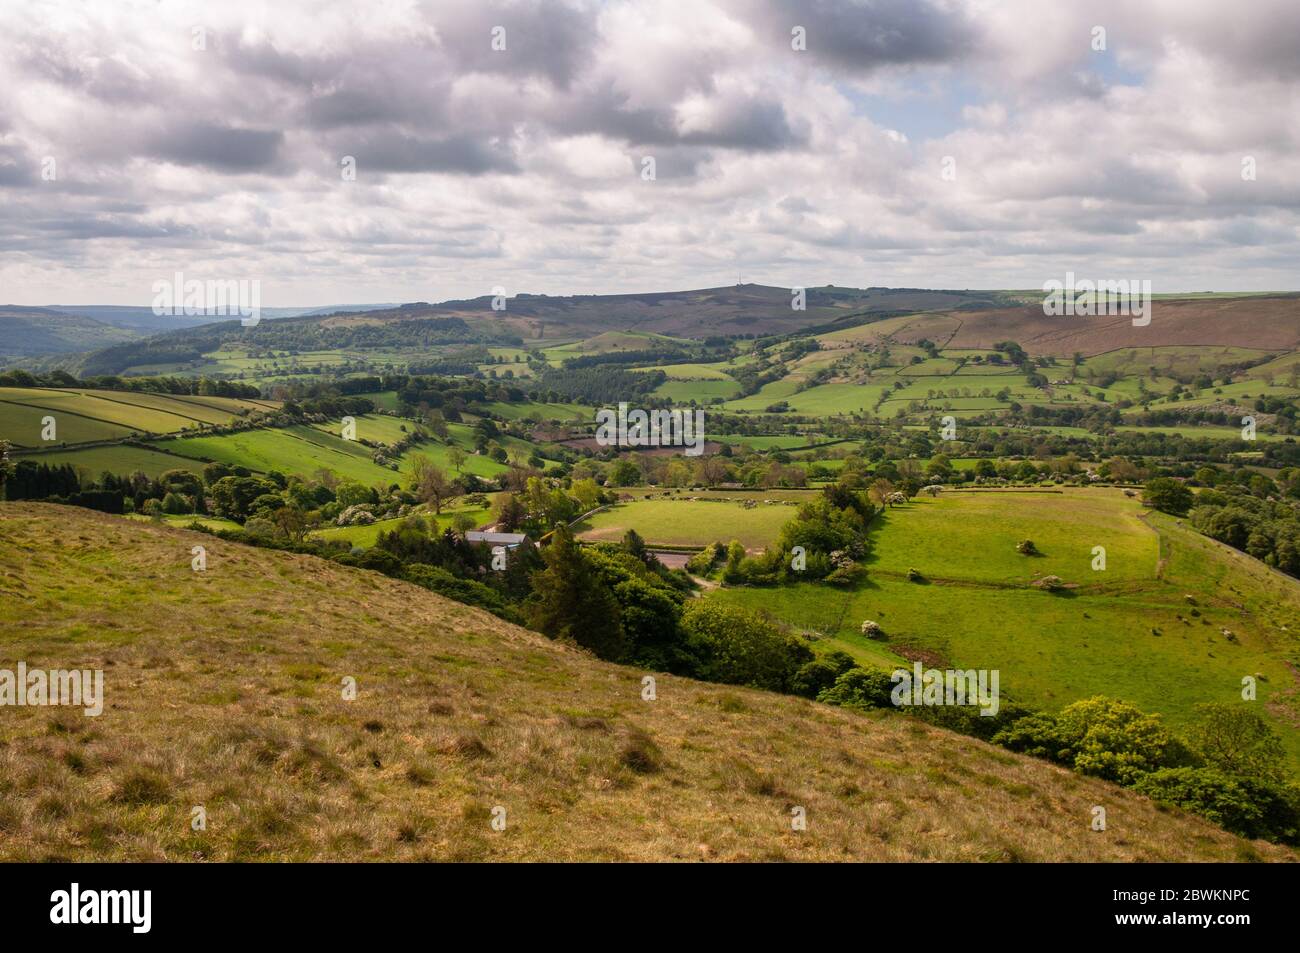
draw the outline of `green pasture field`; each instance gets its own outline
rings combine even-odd
[[[1241,440],[1241,428],[1228,426],[1198,425],[1188,425],[1186,426],[1155,426],[1149,427],[1121,426],[1114,428],[1119,432],[1142,433],[1156,433],[1177,434],[1190,439],[1202,439],[1207,438],[1229,440]],[[1260,425],[1256,431],[1256,441],[1284,441],[1288,439],[1300,439],[1293,436],[1269,431],[1267,427]]]
[[[106,471],[122,477],[138,471],[155,478],[168,470],[179,469],[201,474],[204,465],[198,461],[135,446],[119,444],[115,445],[78,448],[48,452],[18,453],[13,455],[15,460],[27,459],[38,464],[42,463],[52,466],[67,464],[84,468],[92,478],[97,479]]]
[[[1300,352],[1292,352],[1251,368],[1245,372],[1247,377],[1265,380],[1274,379],[1280,381],[1289,381],[1292,375],[1300,372]]]
[[[796,516],[794,506],[761,503],[747,510],[738,503],[726,502],[653,499],[617,504],[590,517],[574,528],[575,534],[586,541],[617,541],[630,529],[635,529],[649,544],[672,546],[704,546],[713,542],[737,539],[748,549],[760,549],[775,541],[783,525]],[[777,499],[775,495],[768,494],[765,499]]]
[[[921,653],[933,665],[998,669],[1004,694],[1027,704],[1052,710],[1095,693],[1123,699],[1181,726],[1189,723],[1199,702],[1239,702],[1242,674],[1259,674],[1260,708],[1279,729],[1292,762],[1300,763],[1300,733],[1294,730],[1300,706],[1288,660],[1300,651],[1300,584],[1161,515],[1143,512],[1119,491],[1080,489],[1058,494],[960,494],[894,510],[875,533],[867,581],[848,593],[815,583],[773,588],[721,588],[707,596],[763,610],[797,627],[821,632],[832,646],[881,648],[860,634],[862,620],[876,620],[887,633],[886,650]],[[1055,595],[1026,585],[1028,577],[1051,570],[1079,588]],[[1032,538],[1047,555],[1035,559],[1014,552],[1015,537]],[[1091,546],[1107,545],[1107,570],[1091,570]],[[914,566],[928,576],[927,582],[910,582],[901,573]]]
[[[1157,373],[1174,371],[1183,374],[1204,372],[1212,373],[1215,368],[1225,365],[1238,364],[1264,357],[1268,352],[1256,349],[1216,346],[1161,346],[1141,348],[1122,348],[1089,357],[1082,362],[1082,367],[1095,372],[1113,371],[1127,377],[1147,376],[1151,367],[1157,368]],[[1068,367],[1070,362],[1062,362]]]
[[[912,364],[899,368],[897,374],[901,377],[947,377],[955,375],[958,369],[958,363],[945,355],[944,357],[930,359],[918,364]]]
[[[521,403],[490,402],[477,405],[497,416],[509,421],[531,418],[546,421],[568,422],[573,421],[594,421],[596,408],[572,403],[547,403],[532,401],[519,402]]]
[[[687,501],[691,498],[732,501],[753,500],[760,502],[771,500],[801,502],[815,497],[821,491],[810,488],[785,488],[730,490],[701,489],[697,490],[685,488],[663,489],[648,487],[629,487],[619,489],[620,495],[628,495],[637,500],[680,500]]]
[[[913,567],[930,579],[1025,586],[1049,573],[1083,586],[1154,577],[1158,556],[1157,535],[1142,521],[1142,505],[1112,488],[1062,488],[1062,493],[1028,494],[998,491],[973,493],[945,488],[936,498],[923,495],[903,506],[886,509],[872,526],[872,554],[867,558],[868,571],[904,575]],[[1090,567],[1096,545],[1106,547],[1107,569],[1096,573]],[[1030,558],[1015,551],[1018,542],[1031,538],[1042,555]]]
[[[669,380],[658,386],[653,392],[655,396],[664,398],[677,403],[687,403],[693,400],[699,403],[707,403],[719,398],[724,400],[733,397],[740,389],[740,383],[730,380]]]
[[[735,446],[745,445],[758,450],[783,449],[790,449],[796,447],[803,447],[818,440],[815,436],[798,434],[757,435],[750,436],[741,434],[721,434],[709,437],[720,442]]]
[[[276,471],[308,477],[321,468],[331,470],[341,477],[368,485],[376,484],[389,485],[403,480],[400,473],[371,462],[372,451],[356,442],[343,440],[310,426],[298,425],[289,428],[252,430],[229,435],[177,438],[156,442],[159,447],[184,456],[246,467],[261,472]],[[404,468],[409,466],[409,454],[398,463]]]
[[[117,391],[78,389],[0,388],[0,435],[19,447],[41,447],[42,419],[47,416],[55,417],[57,443],[78,443],[117,439],[136,433],[172,433],[206,424],[227,424],[243,413],[275,407],[271,402],[257,402],[211,397],[174,396]]]
[[[490,379],[504,381],[534,378],[533,370],[529,365],[522,363],[510,363],[504,364],[486,363],[476,365],[478,371],[482,373]],[[508,370],[511,376],[505,375]]]
[[[399,411],[399,399],[396,391],[385,391],[381,392],[369,392],[356,395],[356,396],[368,399],[379,409],[395,412]]]
[[[410,419],[377,414],[368,414],[354,417],[356,430],[355,435],[356,440],[366,440],[387,444],[394,444],[415,432],[420,425],[415,421]],[[341,439],[343,423],[339,420],[320,424],[312,424],[314,428],[330,434]]]
[[[647,371],[658,370],[663,371],[670,381],[700,381],[704,380],[725,381],[734,381],[723,369],[728,366],[724,363],[705,364],[701,363],[662,364],[651,368],[644,368],[634,369]]]
[[[1300,394],[1300,389],[1287,383],[1279,384],[1269,384],[1259,379],[1243,379],[1219,388],[1210,388],[1199,391],[1195,397],[1175,401],[1165,398],[1152,401],[1151,407],[1160,409],[1197,407],[1225,401],[1231,401],[1249,407],[1254,399],[1263,396],[1294,397]],[[1127,413],[1141,412],[1141,408],[1132,408]]]
[[[880,394],[891,386],[892,382],[861,384],[844,382],[818,385],[801,392],[795,393],[796,384],[788,378],[767,385],[755,395],[729,402],[723,406],[726,410],[760,412],[767,406],[780,401],[787,401],[793,413],[821,416],[854,413],[870,413]]]

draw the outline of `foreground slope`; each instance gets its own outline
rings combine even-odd
[[[480,612],[394,580],[305,557],[248,548],[202,535],[48,504],[0,504],[0,667],[103,668],[106,708],[98,719],[54,708],[0,708],[0,859],[584,859],[1079,860],[1291,859],[1291,852],[1230,836],[1195,818],[1165,811],[1127,791],[889,713],[868,717],[787,697],[660,676],[655,701],[642,700],[641,672],[602,663]],[[1091,831],[1092,806],[1106,806],[1108,830]],[[190,569],[194,545],[207,546],[207,572]],[[792,807],[807,809],[807,831],[791,831]],[[343,678],[356,678],[356,700],[340,697]],[[206,811],[206,831],[191,830],[192,811]],[[496,807],[505,808],[506,830],[490,826]]]

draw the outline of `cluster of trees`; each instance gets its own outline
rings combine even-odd
[[[1275,730],[1247,705],[1209,704],[1200,706],[1199,718],[1185,739],[1174,733],[1159,718],[1118,700],[1096,697],[1072,703],[1054,715],[1040,712],[1021,717],[995,734],[991,740],[1012,750],[1045,758],[1087,774],[1128,786],[1149,797],[1198,813],[1234,833],[1292,844],[1300,843],[1300,786],[1284,772],[1284,749]]]
[[[738,483],[746,486],[770,488],[806,486],[808,478],[807,470],[800,466],[788,464],[777,458],[754,453],[746,448],[734,449],[725,446],[721,453],[692,458],[679,455],[656,455],[607,451],[609,459],[603,462],[596,458],[576,462],[570,469],[575,478],[595,475],[612,486],[621,487],[651,484],[667,487],[714,486],[725,483]]]
[[[1191,489],[1181,481],[1170,477],[1159,477],[1148,481],[1144,484],[1142,498],[1144,503],[1162,512],[1177,516],[1185,516],[1192,505],[1194,497]]]
[[[664,363],[680,363],[691,359],[690,353],[683,348],[677,346],[634,350],[622,350],[586,355],[565,359],[562,363],[562,368],[574,370],[610,365],[648,365]],[[696,359],[707,360],[707,356],[701,355]]]
[[[495,402],[518,403],[528,400],[528,396],[520,387],[488,381],[416,375],[412,376],[399,375],[384,377],[381,390],[395,390],[401,405],[410,413],[417,413],[431,409],[439,409],[451,420],[459,420],[459,414],[476,405]]]
[[[566,488],[537,476],[529,476],[520,492],[501,492],[494,500],[492,513],[496,524],[503,532],[523,532],[535,539],[540,539],[558,525],[567,524],[598,506],[614,502],[615,494],[602,488],[591,478],[571,480]]]
[[[566,527],[559,526],[542,555],[544,568],[531,576],[532,592],[524,604],[525,619],[539,632],[586,647],[604,659],[706,680],[786,692],[795,691],[800,670],[814,659],[807,641],[787,632],[751,610],[707,600],[689,599],[692,584],[683,572],[665,570],[633,530],[619,543],[579,547]]]
[[[124,378],[114,375],[103,375],[78,378],[62,369],[36,375],[20,369],[13,369],[0,374],[0,387],[59,388],[77,387],[82,388],[179,395],[217,396],[235,398],[255,399],[261,396],[258,387],[241,383],[207,378],[155,377],[138,377]]]
[[[81,480],[76,468],[68,464],[49,465],[24,459],[12,466],[9,478],[5,483],[6,498],[10,500],[36,500],[54,497],[66,498],[81,490]]]
[[[1244,552],[1289,575],[1300,577],[1300,508],[1292,499],[1260,499],[1242,487],[1234,485],[1223,489],[1203,490],[1197,494],[1190,515],[1191,525],[1200,532]]]
[[[203,508],[203,485],[199,477],[185,470],[171,470],[154,479],[138,471],[126,477],[105,472],[98,481],[87,480],[82,470],[70,464],[49,465],[21,459],[16,465],[7,462],[0,475],[0,484],[7,500],[39,500],[78,506],[115,514],[135,512],[185,514]]]
[[[1146,482],[1142,500],[1160,511],[1179,516],[1190,516],[1190,523],[1197,531],[1246,553],[1285,573],[1300,578],[1300,468],[1290,467],[1281,470],[1272,478],[1242,466],[1230,471],[1211,467],[1197,469],[1193,480],[1186,482],[1169,477],[1159,477]],[[1206,488],[1193,493],[1192,483]]]
[[[858,488],[850,481],[826,486],[819,497],[799,505],[795,517],[783,527],[777,543],[754,556],[748,555],[742,544],[734,540],[726,545],[715,543],[693,559],[690,568],[701,575],[716,571],[726,584],[777,585],[792,581],[822,580],[835,585],[851,585],[866,575],[861,563],[869,549],[868,528],[871,521],[896,491],[889,481],[880,479],[869,488]]]
[[[755,351],[755,360],[743,365],[728,369],[727,373],[739,383],[741,388],[738,397],[750,396],[758,392],[769,383],[782,379],[789,372],[786,364],[779,360],[774,360],[763,351]]]
[[[264,320],[254,327],[246,327],[235,321],[224,321],[158,335],[142,341],[113,346],[91,353],[84,365],[87,374],[117,374],[132,366],[165,363],[183,363],[200,360],[204,354],[216,351],[229,344],[288,352],[338,349],[403,348],[426,350],[447,345],[472,344],[517,346],[522,343],[519,336],[489,322],[473,327],[459,317],[440,316],[416,317],[404,316],[405,320],[338,326],[323,325],[316,317]],[[375,317],[383,317],[383,312],[372,312]]]
[[[566,366],[542,370],[539,382],[541,387],[570,399],[577,399],[591,404],[614,405],[621,401],[643,400],[668,378],[662,370],[633,371],[620,366],[594,366],[570,367]]]
[[[405,580],[457,601],[482,608],[516,624],[524,624],[526,620],[520,607],[531,591],[530,578],[542,565],[537,549],[524,545],[506,553],[504,567],[486,544],[472,544],[464,537],[468,526],[449,526],[440,533],[426,515],[414,514],[405,518],[391,531],[380,534],[375,545],[365,551],[325,552],[327,556],[340,562]]]
[[[1232,832],[1249,837],[1300,845],[1300,785],[1285,772],[1285,753],[1277,732],[1248,705],[1213,703],[1200,706],[1198,718],[1184,738],[1168,728],[1159,716],[1148,714],[1124,702],[1100,696],[1074,702],[1055,714],[1035,711],[1007,699],[1004,694],[997,714],[983,717],[974,706],[921,706],[904,709],[908,715],[1091,775],[1131,787],[1149,797],[1201,815]],[[856,668],[850,657],[834,651],[821,656],[806,676],[821,687],[815,696],[820,702],[858,709],[895,709],[892,694],[895,684],[888,670]]]

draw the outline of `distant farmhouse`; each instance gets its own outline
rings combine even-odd
[[[465,534],[466,541],[472,543],[485,543],[494,548],[500,546],[510,550],[515,549],[526,542],[533,546],[532,542],[526,534],[522,533],[489,532],[481,531],[470,531]]]

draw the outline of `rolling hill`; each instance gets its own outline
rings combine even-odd
[[[508,299],[504,310],[493,310],[491,296],[432,304],[420,302],[394,306],[358,306],[351,310],[263,309],[264,321],[256,327],[243,328],[238,321],[220,321],[154,335],[147,346],[107,347],[122,337],[103,341],[100,350],[60,365],[78,374],[120,373],[131,367],[189,361],[232,344],[277,348],[396,347],[424,351],[442,344],[513,344],[523,340],[578,340],[616,331],[695,338],[717,335],[767,335],[856,324],[879,316],[927,310],[994,306],[1008,302],[995,293],[872,288],[863,290],[830,287],[806,289],[806,310],[793,310],[791,289],[756,285],[740,285],[732,287],[642,294],[557,296],[521,294]],[[24,354],[44,353],[38,343],[24,346]],[[118,309],[132,314],[142,309]]]
[[[59,445],[114,440],[141,433],[173,433],[206,425],[226,425],[242,417],[275,409],[278,405],[269,401],[190,395],[172,395],[79,388],[30,388],[0,387],[0,438],[9,440],[17,448],[42,448],[42,420],[52,416],[57,424],[54,443]]]
[[[137,339],[140,334],[81,314],[66,313],[55,309],[7,305],[0,307],[0,366],[19,359],[49,354],[61,354],[91,350]]]
[[[510,298],[504,311],[491,311],[491,296],[430,306],[430,314],[458,316],[470,323],[493,319],[515,329],[523,337],[537,339],[567,336],[589,337],[605,331],[634,331],[697,338],[713,335],[767,335],[788,333],[817,326],[859,322],[870,315],[992,305],[1002,300],[994,293],[911,289],[818,287],[806,289],[806,310],[793,309],[791,288],[748,284],[696,290],[631,294],[558,296],[523,294]],[[391,320],[398,316],[373,311],[368,317],[377,320]]]
[[[609,664],[403,582],[308,557],[245,547],[191,532],[45,504],[0,504],[0,648],[7,664],[104,670],[105,711],[94,720],[65,709],[11,707],[0,722],[0,860],[456,859],[461,860],[1287,860],[1294,852],[1233,837],[1197,819],[1162,809],[1131,792],[890,713],[871,717],[784,696],[659,676],[655,701],[642,700],[642,672]],[[207,546],[207,572],[191,570],[191,546]],[[1108,830],[1090,830],[1093,805],[1106,806]],[[806,809],[807,830],[791,830],[793,808]],[[343,679],[356,679],[356,699],[342,698]],[[197,807],[206,813],[206,829],[190,825]]]
[[[1040,304],[966,312],[946,312],[904,316],[822,336],[825,344],[913,344],[925,338],[944,348],[988,349],[1000,341],[1014,341],[1032,355],[1071,356],[1075,351],[1089,356],[1123,348],[1186,346],[1247,348],[1283,352],[1300,348],[1300,294],[1154,300],[1150,325],[1134,326],[1129,316],[1046,317]]]

